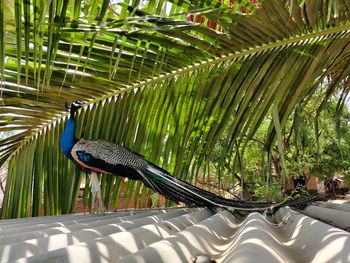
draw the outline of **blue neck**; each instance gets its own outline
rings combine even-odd
[[[71,150],[76,142],[77,142],[77,139],[75,137],[75,118],[71,116],[68,120],[66,124],[65,128],[61,137],[60,144],[61,148],[63,152],[68,158],[72,159],[71,152]]]

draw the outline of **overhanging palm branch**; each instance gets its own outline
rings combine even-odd
[[[16,6],[12,15],[10,11],[0,23],[1,64],[0,68],[1,88],[0,131],[19,130],[18,134],[2,141],[0,163],[10,160],[8,179],[1,217],[39,215],[43,196],[45,214],[67,213],[73,211],[80,182],[80,175],[74,176],[74,167],[60,153],[58,141],[67,115],[63,110],[63,102],[75,99],[87,100],[88,104],[79,115],[78,137],[107,139],[126,146],[139,153],[183,179],[192,181],[205,161],[207,155],[226,129],[230,137],[230,143],[222,154],[223,159],[238,146],[243,147],[246,138],[251,138],[273,106],[277,111],[278,121],[283,127],[296,104],[312,93],[317,86],[325,77],[337,72],[329,87],[329,93],[334,92],[348,74],[349,38],[349,6],[340,1],[307,1],[300,6],[298,1],[265,0],[259,8],[244,3],[251,11],[242,14],[242,5],[236,3],[233,10],[227,4],[192,2],[185,2],[180,6],[174,3],[162,1],[151,1],[142,6],[139,2],[120,4],[121,8],[115,8],[112,1],[92,1],[89,5],[76,1],[37,2],[21,5],[16,1],[7,3]],[[118,202],[121,180],[102,175],[102,189],[106,204]],[[150,193],[138,183],[129,180],[126,193],[128,199],[134,191],[145,199]],[[266,140],[267,150],[274,143],[276,136],[275,125],[272,121]],[[186,20],[186,14],[203,18],[205,23],[215,24],[215,30],[203,24]],[[4,9],[0,9],[0,17],[4,17]]]

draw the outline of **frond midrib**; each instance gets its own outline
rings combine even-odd
[[[302,41],[316,39],[322,37],[330,37],[335,34],[346,33],[350,33],[350,21],[341,25],[336,26],[323,30],[311,32],[291,37],[288,39],[278,40],[272,43],[265,44],[237,52],[225,54],[220,57],[209,59],[200,63],[195,63],[186,67],[170,72],[164,73],[130,85],[126,85],[124,89],[119,90],[107,93],[95,99],[87,101],[84,107],[88,107],[93,104],[107,100],[115,96],[148,86],[154,83],[173,78],[180,75],[225,62],[233,61],[251,55],[258,54],[262,52],[272,50],[277,48],[286,47],[292,44],[296,44]],[[11,158],[21,151],[22,148],[28,143],[33,140],[46,129],[48,129],[53,126],[58,122],[64,119],[69,113],[63,113],[62,115],[56,116],[39,127],[36,128],[35,131],[24,139],[22,144],[17,148],[9,158]]]
[[[333,27],[322,31],[314,32],[309,33],[298,36],[292,37],[288,39],[280,40],[273,43],[266,44],[245,50],[239,52],[226,54],[216,58],[207,60],[200,63],[195,63],[186,67],[170,72],[162,74],[156,77],[150,78],[146,80],[126,86],[124,89],[109,93],[106,94],[96,99],[90,101],[89,104],[94,103],[105,100],[111,97],[140,88],[153,83],[161,81],[178,76],[178,75],[186,73],[217,64],[228,61],[232,61],[246,56],[256,54],[265,51],[274,49],[280,47],[286,46],[307,40],[314,39],[325,36],[329,36],[338,33],[347,33],[348,30],[350,34],[350,22],[343,25]]]

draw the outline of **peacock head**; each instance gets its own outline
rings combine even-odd
[[[84,103],[83,102],[78,100],[74,100],[70,106],[69,106],[67,102],[65,102],[65,110],[70,112],[71,113],[71,117],[74,117],[75,112],[82,107],[83,107]]]

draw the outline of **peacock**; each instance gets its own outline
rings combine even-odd
[[[76,100],[66,109],[71,112],[61,136],[60,145],[63,153],[82,170],[88,173],[91,183],[92,201],[92,208],[97,196],[98,200],[99,212],[104,213],[102,198],[97,173],[111,174],[112,175],[126,177],[132,180],[141,180],[145,186],[150,188],[169,199],[177,203],[183,202],[187,205],[192,206],[245,210],[261,210],[279,206],[283,203],[275,204],[271,204],[264,202],[248,202],[228,199],[215,195],[215,194],[192,185],[173,176],[166,170],[147,160],[142,155],[133,152],[119,145],[103,140],[86,140],[82,138],[78,140],[75,136],[76,123],[75,112],[84,105],[81,101]],[[89,212],[93,212],[91,207]]]

